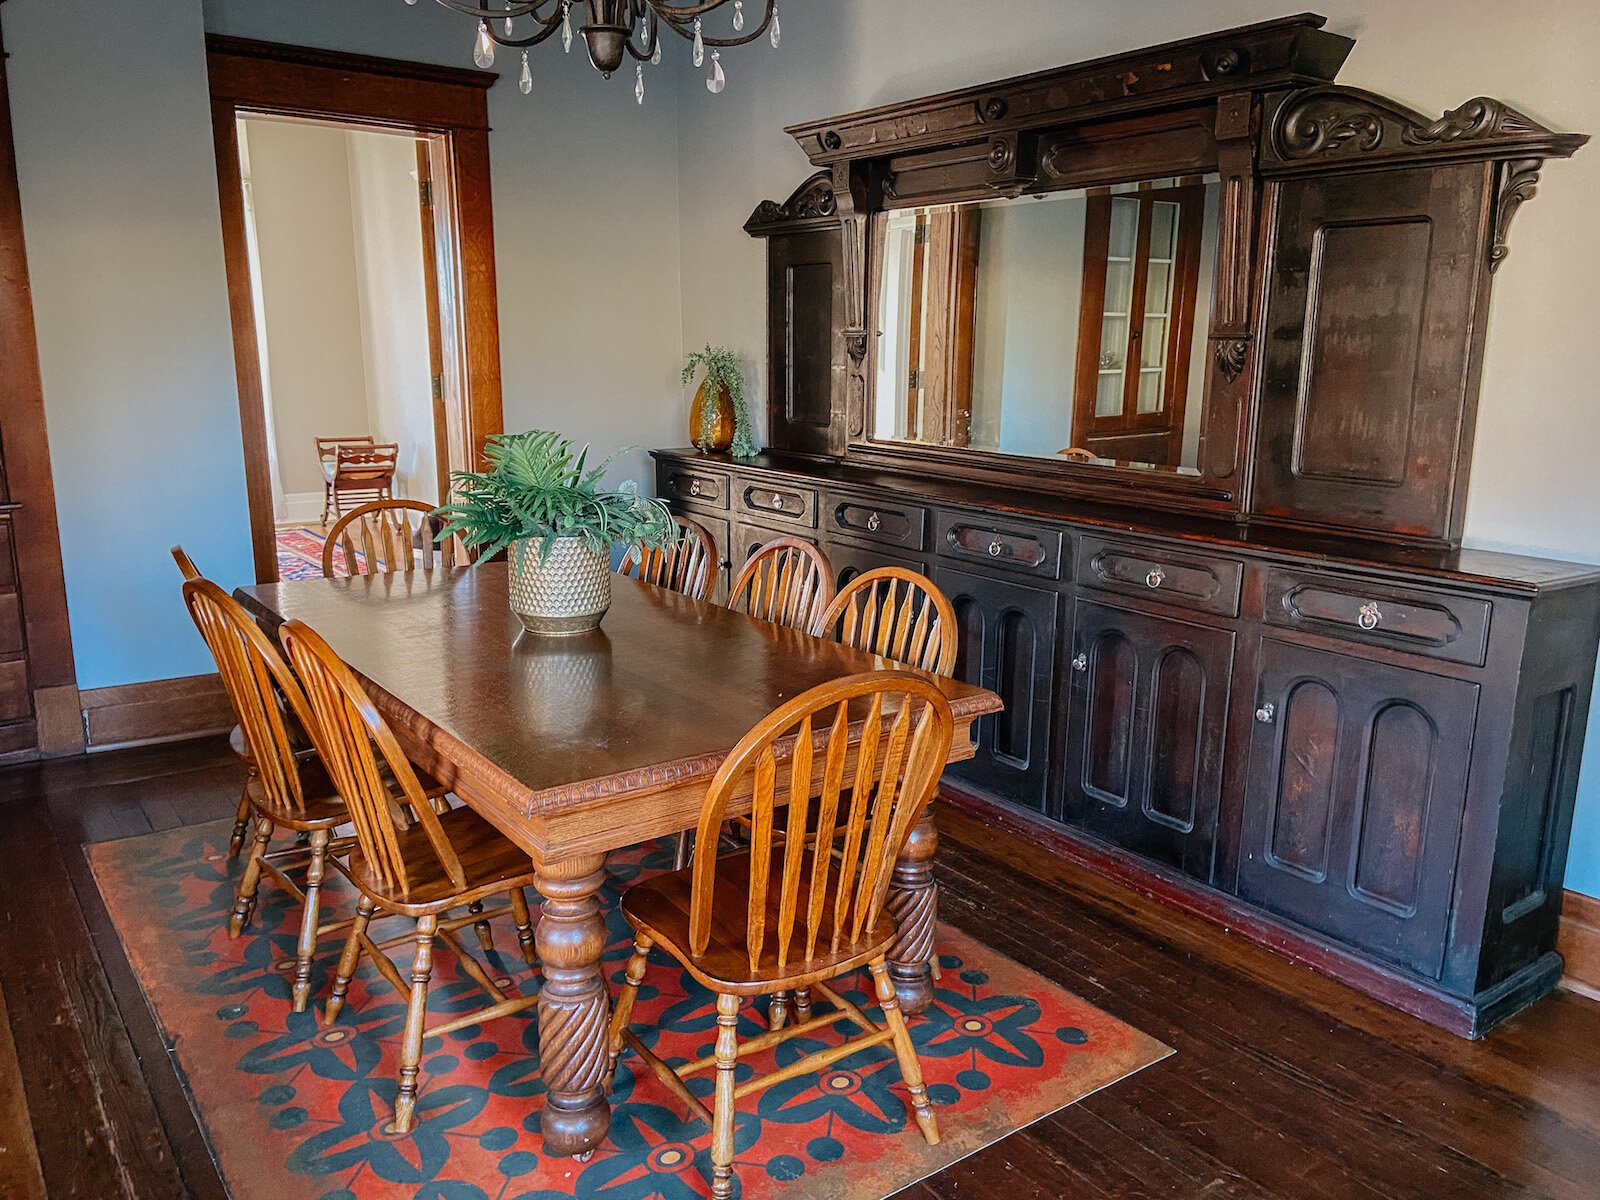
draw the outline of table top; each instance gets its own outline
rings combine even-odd
[[[555,638],[525,633],[508,608],[508,567],[491,561],[478,567],[257,585],[238,589],[236,597],[268,626],[296,618],[315,628],[369,686],[386,718],[443,735],[452,755],[466,755],[518,785],[518,808],[530,814],[710,776],[749,729],[791,697],[834,678],[897,664],[623,576],[613,577],[614,601],[599,631]],[[994,693],[956,680],[936,679],[961,724],[1002,707]]]

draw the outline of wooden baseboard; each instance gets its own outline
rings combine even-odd
[[[1600,999],[1600,899],[1569,890],[1564,893],[1557,948],[1564,960],[1563,986],[1588,996]]]
[[[82,691],[82,710],[88,750],[93,751],[191,738],[230,730],[236,721],[219,675],[207,674]]]

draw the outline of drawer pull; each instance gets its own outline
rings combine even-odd
[[[873,512],[869,517],[866,523],[866,527],[869,532],[877,533],[881,525],[881,520],[878,512]]]
[[[1145,584],[1151,589],[1158,589],[1162,584],[1165,578],[1164,571],[1159,567],[1155,567],[1148,572],[1145,578]]]
[[[1004,548],[1001,538],[995,537],[988,546],[988,554],[992,557],[997,558],[1002,555]]]
[[[1369,631],[1374,630],[1380,623],[1382,619],[1382,614],[1377,602],[1370,601],[1359,608],[1357,623],[1361,629]]]
[[[1276,713],[1275,706],[1272,702],[1265,702],[1255,711],[1255,718],[1257,722],[1264,724],[1271,724],[1274,722]]]
[[[692,496],[699,496],[701,492],[700,480],[695,480],[690,483],[689,494]]]
[[[1088,664],[1087,655],[1080,651],[1072,660],[1071,664],[1074,671],[1078,672],[1082,672],[1086,670]]]
[[[782,496],[775,494],[772,499],[771,504],[772,508],[776,510],[783,510],[784,504]]]

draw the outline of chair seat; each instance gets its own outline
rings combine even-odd
[[[689,952],[693,868],[648,878],[625,891],[620,908],[632,926],[672,953],[704,986],[727,993],[757,995],[831,978],[862,965],[889,947],[897,930],[886,909],[855,943],[842,938],[837,952],[831,948],[833,923],[831,910],[823,914],[814,958],[805,959],[805,923],[814,855],[808,851],[803,861],[795,927],[785,965],[780,970],[777,953],[783,851],[776,847],[772,853],[763,950],[755,969],[751,970],[747,945],[752,854],[747,850],[718,859],[713,897],[710,939],[705,953],[696,959]]]
[[[373,871],[359,845],[352,850],[348,863],[339,866],[359,888],[391,911],[412,916],[457,906],[480,896],[534,883],[534,870],[530,857],[471,808],[452,809],[439,816],[439,823],[460,861],[467,880],[467,888],[459,890],[444,871],[420,823],[397,833],[399,858],[406,863],[410,886],[405,892],[385,881]]]

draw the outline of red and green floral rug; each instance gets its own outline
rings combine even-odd
[[[625,1055],[615,1076],[610,1138],[586,1164],[542,1155],[539,1134],[542,1103],[536,1019],[530,1011],[425,1042],[418,1123],[408,1136],[389,1131],[404,1010],[398,995],[366,964],[337,1023],[324,1026],[317,1012],[294,1014],[288,1000],[297,915],[282,892],[265,885],[256,923],[232,943],[223,929],[239,867],[226,859],[227,821],[88,847],[94,873],[235,1200],[545,1200],[573,1196],[604,1200],[682,1200],[709,1194],[709,1130],[685,1113],[635,1057]],[[777,1085],[742,1101],[736,1132],[736,1171],[744,1198],[869,1200],[889,1194],[1169,1054],[1171,1050],[959,932],[942,926],[937,1004],[911,1025],[945,1140],[930,1148],[907,1120],[899,1071],[888,1047],[869,1048],[822,1071]],[[709,1054],[716,1022],[712,999],[663,955],[655,957],[635,1007],[635,1029],[669,1062]],[[605,962],[615,987],[631,944],[616,903],[619,887],[671,863],[664,846],[614,856],[604,897],[611,940]],[[437,953],[429,1016],[466,1011],[483,999],[443,947]],[[537,991],[540,976],[522,963],[513,931],[497,922],[490,964],[525,995]],[[337,944],[330,941],[319,958],[315,998],[319,1010]],[[778,1065],[826,1043],[801,1037],[777,1048]],[[853,978],[847,997],[876,1015],[870,987]],[[741,1037],[764,1030],[764,1014],[750,1006],[742,1017]],[[742,1062],[739,1078],[775,1068],[769,1053]],[[329,906],[354,908],[349,893],[334,886]],[[710,1092],[703,1075],[690,1086]]]

